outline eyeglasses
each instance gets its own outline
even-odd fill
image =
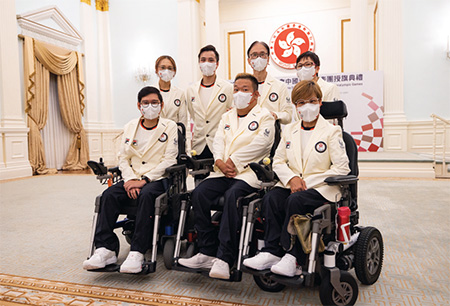
[[[264,58],[262,59],[266,59],[268,57],[268,53],[264,52],[260,52],[262,53],[251,53],[250,56],[251,59],[255,59],[259,57]]]
[[[310,68],[316,65],[312,62],[308,62],[301,64],[300,62],[297,66],[297,69],[301,69],[303,67],[308,68]]]
[[[158,66],[159,70],[165,70],[174,71],[174,67],[172,66],[167,66],[161,65],[163,66]]]
[[[140,102],[143,107],[148,107],[150,105],[155,108],[159,106],[161,103],[160,101],[156,100],[150,100],[152,101],[147,100],[143,100]]]
[[[307,100],[298,100],[292,103],[297,107],[300,106],[303,106],[308,103],[317,104],[319,103],[319,99],[315,98]]]

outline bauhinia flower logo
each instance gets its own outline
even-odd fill
[[[279,40],[279,46],[283,49],[285,50],[282,55],[282,57],[288,57],[292,55],[293,54],[297,57],[301,54],[301,50],[300,46],[305,43],[305,40],[299,37],[295,38],[294,30],[287,35],[286,40],[286,41]]]
[[[281,67],[287,69],[295,69],[296,58],[302,53],[306,51],[314,51],[315,47],[315,42],[311,31],[304,25],[300,23],[294,22],[292,23],[288,23],[281,26],[273,33],[269,42],[270,54],[272,60]]]

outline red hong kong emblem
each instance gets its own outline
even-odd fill
[[[300,23],[287,23],[276,30],[271,37],[269,45],[270,45],[270,54],[273,61],[282,68],[289,69],[295,69],[296,58],[302,53],[315,50],[315,41],[312,32],[307,27]]]

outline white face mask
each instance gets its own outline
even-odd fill
[[[235,105],[237,109],[243,109],[249,106],[250,102],[252,98],[253,94],[249,92],[246,93],[239,91],[233,94],[233,100]]]
[[[158,72],[158,76],[165,82],[168,82],[172,80],[175,75],[175,72],[167,69],[163,70],[161,70]]]
[[[144,117],[145,118],[150,120],[155,119],[158,117],[161,110],[161,104],[160,104],[156,107],[154,107],[150,105],[141,105],[141,112]]]
[[[306,122],[311,122],[315,120],[318,117],[320,109],[320,104],[318,104],[308,103],[304,105],[296,108],[299,114],[301,119]]]
[[[215,69],[216,71],[217,64],[215,63],[204,62],[199,64],[200,68],[201,71],[204,76],[210,76],[214,75]]]
[[[314,76],[315,72],[315,66],[313,66],[308,68],[302,67],[302,68],[297,70],[297,75],[301,81],[306,80],[312,80]]]
[[[268,59],[264,59],[260,57],[251,60],[251,66],[252,66],[254,70],[258,71],[262,71],[266,68],[268,61]]]

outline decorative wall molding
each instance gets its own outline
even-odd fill
[[[28,161],[28,128],[19,128],[15,127],[13,128],[1,127],[0,132],[0,180],[11,179],[30,176],[32,175],[32,170]]]
[[[23,14],[17,15],[17,22],[21,29],[21,34],[27,36],[49,43],[72,50],[77,50],[78,46],[82,43],[83,39],[80,33],[56,6],[51,6]],[[58,25],[61,29],[55,29],[44,24],[41,22],[50,19]]]
[[[106,166],[115,166],[118,164],[118,160],[117,156],[120,148],[122,129],[93,129],[85,128],[87,134],[89,145],[89,156],[90,160],[98,161],[101,156]]]

